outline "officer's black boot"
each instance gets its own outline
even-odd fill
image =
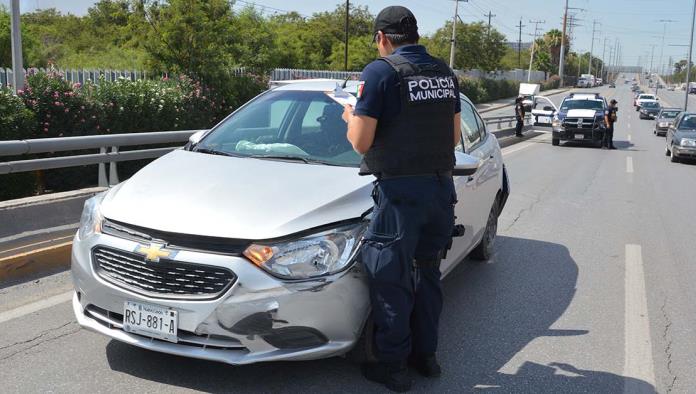
[[[389,389],[396,392],[406,392],[410,390],[413,382],[408,374],[408,369],[405,362],[378,362],[376,363],[366,363],[362,365],[362,372],[366,379],[375,382],[383,384]]]
[[[417,370],[422,376],[432,378],[441,376],[441,368],[434,353],[427,355],[417,356],[413,356],[409,357],[409,364]]]

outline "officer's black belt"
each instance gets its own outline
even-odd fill
[[[449,177],[453,177],[452,171],[436,171],[438,172],[433,172],[414,174],[395,174],[383,173],[375,174],[376,177],[381,180],[388,179],[400,178],[411,177],[426,176]]]

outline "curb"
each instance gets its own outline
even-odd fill
[[[42,274],[61,268],[69,268],[71,260],[72,241],[67,242],[3,258],[0,258],[0,283],[4,283],[12,280],[22,279],[32,275]]]

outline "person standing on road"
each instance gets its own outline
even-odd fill
[[[367,363],[362,366],[363,375],[369,380],[384,384],[393,391],[408,391],[413,385],[406,366],[410,364],[425,377],[438,377],[442,372],[435,356],[437,347],[439,318],[442,307],[440,261],[453,233],[456,196],[452,175],[455,162],[454,151],[461,138],[459,87],[455,75],[446,63],[429,55],[424,47],[418,44],[419,37],[416,19],[409,9],[393,5],[382,10],[375,19],[374,40],[382,57],[366,66],[361,75],[356,107],[346,106],[343,117],[348,125],[347,137],[356,151],[364,155],[360,169],[360,175],[374,175],[376,179],[373,191],[374,209],[369,227],[364,237],[360,256],[368,277],[375,335],[367,339],[375,344],[378,363]]]
[[[606,130],[604,136],[603,144],[602,149],[616,149],[613,143],[614,124],[617,120],[618,102],[613,98],[605,111],[604,118]]]
[[[523,137],[522,131],[524,126],[525,110],[522,97],[517,97],[515,101],[515,108],[516,124],[516,128],[515,137]]]

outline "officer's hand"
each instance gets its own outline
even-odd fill
[[[342,116],[343,120],[347,123],[349,123],[350,119],[353,117],[353,113],[354,109],[353,108],[350,104],[346,104],[344,107],[344,111]]]

